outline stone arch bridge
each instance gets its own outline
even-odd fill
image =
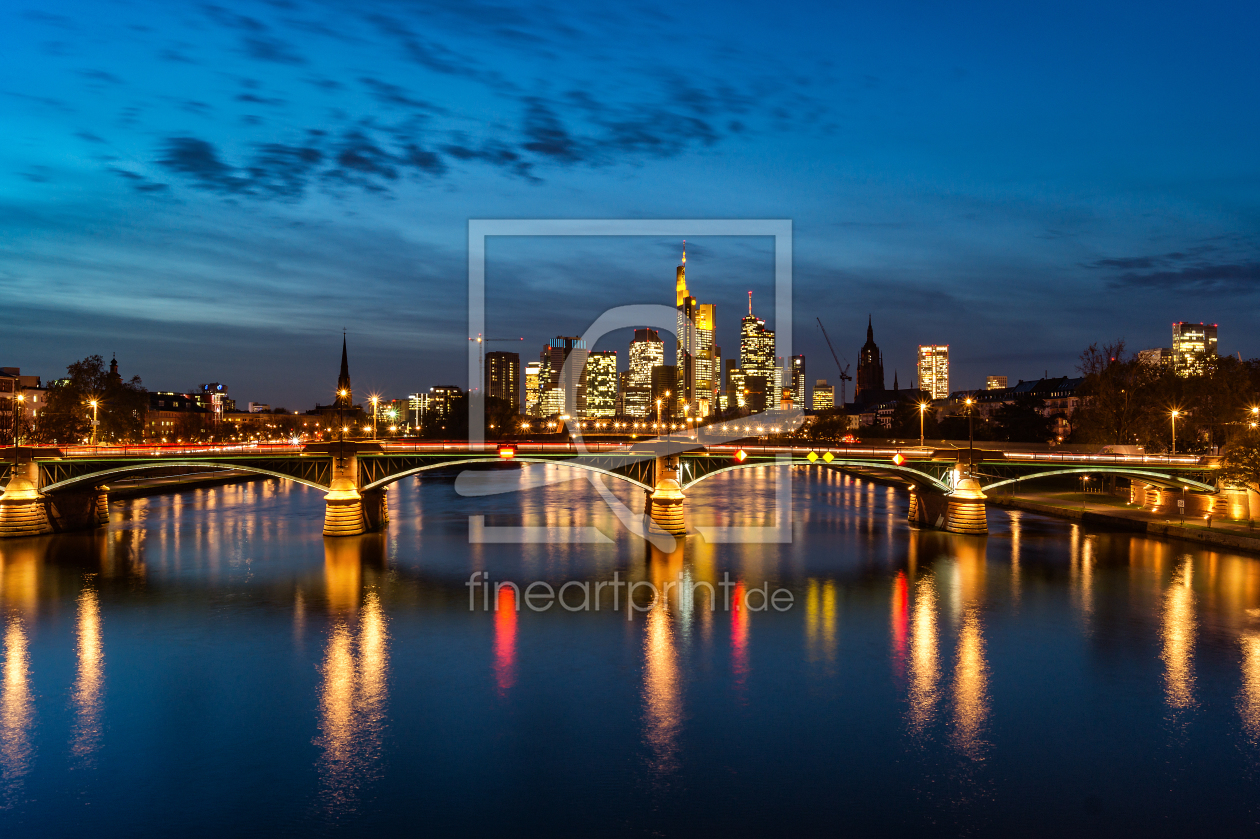
[[[678,535],[687,532],[683,504],[687,489],[716,474],[755,467],[790,465],[834,469],[902,486],[910,493],[909,518],[912,524],[962,533],[987,533],[985,498],[994,492],[1013,491],[1022,482],[1058,475],[1118,476],[1130,479],[1139,498],[1160,497],[1168,488],[1213,498],[1221,495],[1215,475],[1218,465],[1213,458],[1049,453],[1045,452],[838,446],[827,448],[709,444],[686,438],[664,438],[636,443],[551,443],[474,447],[462,442],[409,445],[352,441],[291,446],[230,447],[10,448],[0,469],[0,539],[93,527],[108,523],[108,482],[184,467],[254,473],[304,484],[325,492],[325,536],[356,535],[388,524],[387,489],[392,482],[427,470],[506,461],[562,464],[627,482],[645,490],[645,513],[664,531]]]

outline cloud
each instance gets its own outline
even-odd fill
[[[103,138],[87,130],[82,130],[75,132],[75,136],[88,142],[102,144],[106,142]]]
[[[85,69],[76,71],[78,75],[91,81],[113,84],[124,84],[123,80],[109,72],[97,69]]]
[[[411,98],[402,87],[370,77],[362,77],[358,80],[367,87],[369,91],[376,100],[384,104],[401,106],[433,112],[439,112],[444,110],[427,101]]]
[[[395,148],[386,147],[360,127],[344,132],[332,145],[323,131],[309,130],[302,144],[267,143],[256,146],[248,162],[241,166],[232,165],[220,157],[217,149],[210,142],[194,137],[171,137],[166,140],[158,163],[164,168],[184,177],[196,188],[226,196],[293,201],[302,197],[310,185],[318,180],[335,190],[338,186],[351,186],[371,192],[383,192],[410,171],[438,177],[447,170],[439,155],[412,141]]]
[[[169,188],[167,184],[153,181],[142,175],[128,170],[116,167],[109,167],[111,171],[128,181],[136,191],[143,193],[152,193],[165,191]]]
[[[1260,292],[1260,261],[1243,261],[1230,263],[1204,264],[1150,271],[1131,270],[1114,277],[1109,281],[1109,286],[1114,289],[1142,287],[1184,292],[1250,294]],[[1144,259],[1118,260],[1136,263],[1130,267],[1141,269],[1153,267],[1153,263],[1142,264]]]
[[[243,93],[236,96],[235,101],[257,104],[261,104],[276,107],[281,107],[287,104],[286,100],[274,97],[261,97],[255,94],[249,93]]]
[[[544,103],[536,99],[527,101],[523,132],[526,141],[523,145],[524,149],[562,163],[573,163],[586,159],[586,154],[581,143],[571,136],[556,114]]]

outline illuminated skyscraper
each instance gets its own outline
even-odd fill
[[[776,380],[776,365],[774,332],[765,328],[765,322],[752,314],[752,295],[749,291],[749,313],[741,322],[740,366],[745,380],[745,389],[747,389],[747,379],[751,377],[760,377],[763,381],[763,392],[766,387],[774,388]],[[777,375],[781,377],[780,370]]]
[[[695,298],[690,295],[686,283],[686,256],[685,241],[681,264],[676,268],[676,302],[677,318],[676,357],[675,362],[678,378],[675,390],[675,403],[680,414],[685,406],[692,413],[696,408],[697,363],[699,352],[699,340],[696,321],[699,307]]]
[[[530,416],[541,416],[541,394],[542,366],[541,362],[530,362],[526,365],[524,374],[525,386],[525,415]]]
[[[590,352],[586,360],[585,383],[585,417],[614,417],[617,392],[617,356],[615,351],[606,350]]]
[[[835,400],[834,387],[828,384],[827,379],[820,379],[816,381],[813,391],[813,401],[812,408],[816,411],[827,410],[835,407]]]
[[[1203,372],[1206,367],[1206,360],[1217,355],[1217,324],[1180,322],[1172,324],[1172,348],[1174,370],[1178,376],[1187,376]]]
[[[716,411],[717,376],[719,371],[718,351],[715,345],[715,304],[701,304],[696,307],[695,316],[695,331],[697,347],[695,362],[695,392],[696,416],[705,417]]]
[[[485,372],[486,396],[501,399],[509,403],[518,411],[520,404],[520,354],[515,352],[493,351],[485,354]]]
[[[804,411],[807,405],[806,398],[806,368],[804,355],[797,355],[792,357],[791,371],[792,377],[791,385],[793,406]]]
[[[919,389],[926,392],[934,399],[947,399],[950,393],[949,380],[949,345],[919,345],[918,350],[918,369]]]
[[[629,350],[629,376],[624,400],[626,413],[631,416],[642,417],[649,416],[652,399],[652,369],[664,364],[664,345],[656,329],[635,329],[634,337]]]
[[[545,347],[540,357],[544,375],[540,377],[542,416],[563,415],[580,417],[585,409],[585,371],[588,351],[582,338],[558,336]]]

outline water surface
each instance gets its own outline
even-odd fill
[[[903,494],[835,473],[793,472],[791,542],[713,545],[694,535],[669,553],[625,532],[587,479],[483,498],[461,498],[450,475],[407,480],[391,488],[389,532],[341,540],[321,538],[322,494],[270,480],[112,503],[109,530],[0,542],[0,832],[12,836],[163,836],[543,833],[555,835],[881,835],[1241,834],[1256,829],[1260,798],[1260,563],[1248,557],[1089,528],[1015,511],[991,510],[987,539],[908,529]],[[612,611],[609,588],[599,611],[484,611],[466,584],[475,570],[510,581],[734,581],[739,595],[766,585],[794,594],[788,611],[710,608],[707,594]],[[774,523],[775,476],[761,468],[716,476],[690,491],[691,524],[768,527]],[[470,515],[487,527],[594,527],[608,537],[603,544],[469,544]],[[639,491],[612,486],[617,498],[641,510]],[[519,476],[555,474],[565,467],[530,465]]]

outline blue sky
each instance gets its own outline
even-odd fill
[[[835,376],[813,318],[820,315],[847,361],[854,362],[871,313],[889,377],[909,383],[917,343],[950,343],[955,388],[981,386],[986,373],[1022,378],[1071,373],[1084,345],[1123,336],[1135,348],[1167,345],[1172,320],[1219,322],[1222,352],[1260,355],[1255,304],[1260,278],[1260,63],[1253,42],[1260,12],[1256,4],[810,4],[522,5],[470,2],[16,3],[1,11],[0,298],[7,313],[2,363],[51,378],[77,357],[114,353],[153,390],[222,380],[237,398],[302,409],[332,393],[342,328],[348,330],[355,390],[400,395],[438,383],[466,383],[466,235],[468,218],[792,218],[795,229],[795,352],[806,353],[809,378]],[[489,332],[524,337],[528,355],[555,334],[578,334],[607,306],[670,301],[679,242],[651,240],[493,242],[488,260]],[[688,269],[697,298],[718,304],[719,343],[731,354],[748,289],[769,318],[773,263],[765,240],[692,240]]]

